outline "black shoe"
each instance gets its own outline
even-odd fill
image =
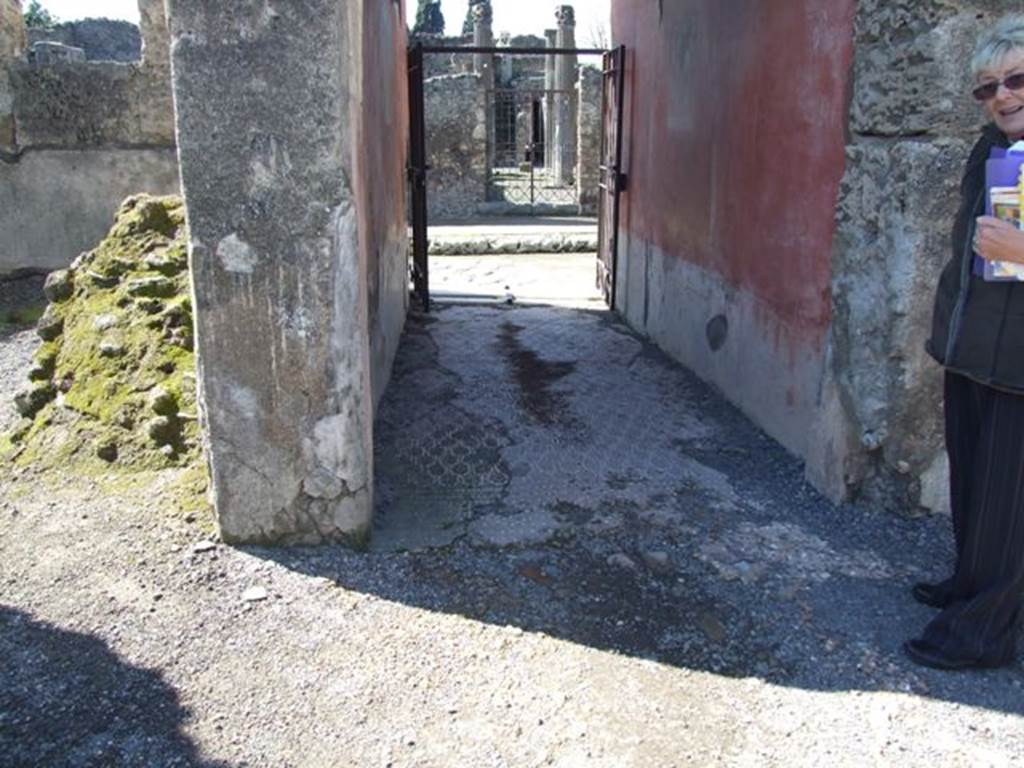
[[[1008,662],[995,663],[985,659],[972,659],[954,658],[946,656],[931,645],[920,639],[912,639],[904,642],[903,649],[910,660],[919,665],[947,671],[956,671],[974,668],[993,668],[1003,666]]]
[[[918,602],[931,607],[942,609],[947,607],[952,601],[950,592],[947,581],[936,584],[921,582],[914,585],[911,590],[913,598]]]

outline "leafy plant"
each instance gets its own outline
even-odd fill
[[[30,0],[27,8],[24,12],[25,27],[32,28],[47,29],[52,27],[59,23],[58,17],[43,8],[39,0]]]
[[[444,34],[445,22],[439,0],[419,0],[416,16],[415,24],[412,30],[413,34]]]

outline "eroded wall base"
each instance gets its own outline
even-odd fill
[[[800,340],[800,329],[791,329],[750,293],[727,284],[720,275],[666,253],[655,245],[621,231],[620,236],[620,261],[618,269],[618,309],[633,327],[649,336],[659,347],[713,385],[786,448],[799,456],[806,456],[811,428],[815,424],[823,363],[820,343]]]

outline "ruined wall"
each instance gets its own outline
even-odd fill
[[[23,54],[0,59],[0,195],[7,204],[0,206],[0,273],[26,269],[52,269],[66,266],[78,253],[91,247],[107,232],[114,211],[125,197],[137,193],[169,194],[178,191],[166,29],[162,0],[139,0],[145,44],[144,60],[136,64],[101,62],[30,63]],[[8,0],[3,0],[6,9],[16,7]]]
[[[599,171],[601,146],[601,117],[603,80],[601,68],[585,65],[580,67],[578,87],[578,142],[576,178],[577,193],[580,213],[584,215],[596,216],[598,199],[600,175]]]
[[[428,79],[445,75],[460,74],[472,71],[472,56],[457,54],[430,54],[424,56],[424,78]],[[417,35],[410,38],[411,43],[419,42],[426,46],[472,46],[473,42],[472,35],[462,36]]]
[[[428,215],[432,221],[472,217],[486,198],[487,170],[487,124],[485,112],[485,92],[480,75],[469,73],[431,78],[425,82],[425,101],[427,144],[427,161],[431,168],[428,172]]]
[[[844,166],[844,139],[853,36],[854,0],[790,0],[784,2],[693,0],[665,3],[616,1],[612,7],[614,42],[627,45],[626,138],[624,165],[631,182],[623,196],[616,306],[631,324],[720,390],[791,451],[806,457],[810,448],[808,435],[818,416],[818,397],[831,312],[830,259],[836,197]]]
[[[11,63],[19,60],[25,55],[26,43],[26,34],[20,0],[0,0],[0,163],[13,146],[15,141],[15,129],[13,109],[13,94],[8,70]],[[0,257],[0,273],[3,273],[3,261]]]
[[[355,186],[359,201],[361,253],[367,269],[368,317],[370,336],[371,381],[374,403],[379,402],[388,381],[408,308],[408,239],[405,215],[406,167],[409,121],[406,76],[406,45],[404,18],[397,3],[382,3],[365,12],[362,48],[362,106],[358,128]]]
[[[1001,13],[1020,9],[1020,3],[997,0],[947,2],[943,0],[859,0],[856,19],[856,47],[845,174],[840,192],[832,267],[833,316],[828,373],[823,393],[821,462],[809,461],[808,472],[837,499],[860,493],[881,504],[903,510],[947,508],[948,473],[942,439],[941,370],[924,352],[937,276],[950,256],[949,237],[963,164],[981,126],[981,113],[969,95],[969,58],[978,32]]]
[[[53,41],[84,50],[87,59],[91,61],[115,61],[129,63],[141,60],[142,41],[139,27],[129,22],[102,18],[104,19],[86,19],[58,24],[49,29],[28,29],[28,41],[30,46],[38,41]]]

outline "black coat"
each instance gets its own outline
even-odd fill
[[[993,146],[1008,146],[1007,138],[993,125],[988,125],[970,154],[961,185],[961,204],[954,224],[952,238],[952,258],[941,274],[935,298],[931,336],[926,343],[927,352],[950,371],[962,374],[980,383],[1024,395],[1024,282],[987,282],[972,273],[973,240],[976,217],[984,214],[985,190],[985,163]]]

